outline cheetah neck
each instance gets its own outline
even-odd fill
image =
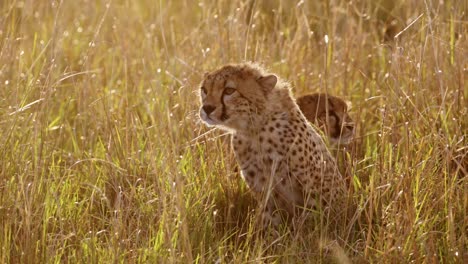
[[[243,128],[232,132],[235,134],[246,137],[254,137],[258,135],[267,127],[277,120],[288,121],[292,117],[297,116],[300,111],[298,107],[295,103],[290,93],[290,90],[287,83],[280,83],[268,96],[268,103],[263,107],[261,112],[252,114],[252,118],[243,124]]]
[[[267,113],[263,113],[262,118],[257,118],[255,121],[251,120],[248,124],[244,130],[240,130],[232,131],[232,134],[235,135],[241,136],[245,138],[257,138],[258,135],[262,133],[266,130],[277,130],[276,124],[280,121],[285,124],[288,124],[295,121],[292,119],[298,119],[300,114],[300,110],[292,108],[294,109],[276,109]]]

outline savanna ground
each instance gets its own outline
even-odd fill
[[[467,166],[468,94],[466,74],[468,70],[467,2],[462,0],[300,1],[124,1],[76,1],[2,0],[0,6],[0,263],[119,262],[200,263],[255,262],[302,263],[306,262],[467,263],[468,215]],[[204,73],[227,62],[260,61],[293,84],[295,94],[324,91],[343,97],[352,104],[351,114],[357,125],[356,141],[349,148],[342,167],[347,167],[351,200],[356,206],[355,213],[346,226],[336,226],[340,239],[328,239],[317,224],[300,233],[284,231],[278,240],[256,234],[254,203],[239,175],[226,136],[203,126],[198,117],[198,85]]]

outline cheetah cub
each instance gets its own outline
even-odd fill
[[[338,97],[322,93],[315,93],[311,94],[308,94],[301,96],[296,99],[297,104],[308,121],[313,123],[325,133],[333,145],[346,145],[350,143],[354,136],[354,123],[347,111],[347,105],[345,101]]]
[[[262,226],[271,224],[275,226],[281,223],[282,216],[293,217],[308,210],[322,210],[322,212],[336,212],[341,209],[337,202],[344,193],[345,183],[334,160],[320,136],[308,122],[291,96],[290,85],[272,74],[268,73],[258,65],[248,63],[228,65],[205,75],[201,85],[201,102],[200,117],[209,126],[214,126],[230,132],[234,153],[241,169],[241,174],[250,190],[254,192],[262,208]]]

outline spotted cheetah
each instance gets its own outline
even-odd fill
[[[313,123],[318,127],[326,134],[333,145],[346,145],[350,143],[354,136],[354,123],[348,113],[348,108],[345,101],[338,97],[322,93],[314,93],[312,94],[308,94],[301,96],[296,99],[297,104],[308,121]]]
[[[291,96],[290,85],[276,76],[268,73],[258,65],[250,63],[226,65],[210,73],[205,74],[200,90],[201,100],[200,118],[209,126],[214,126],[232,133],[231,142],[243,178],[262,206],[262,224],[277,226],[282,220],[282,216],[293,217],[307,210],[340,210],[335,201],[344,194],[345,184],[334,160],[320,136],[308,122]]]

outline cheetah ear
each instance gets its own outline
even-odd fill
[[[257,80],[260,85],[267,91],[271,91],[275,86],[277,82],[277,77],[274,75],[266,75],[268,76],[263,76],[261,77]]]
[[[209,74],[209,72],[205,72],[203,78],[206,78]]]

